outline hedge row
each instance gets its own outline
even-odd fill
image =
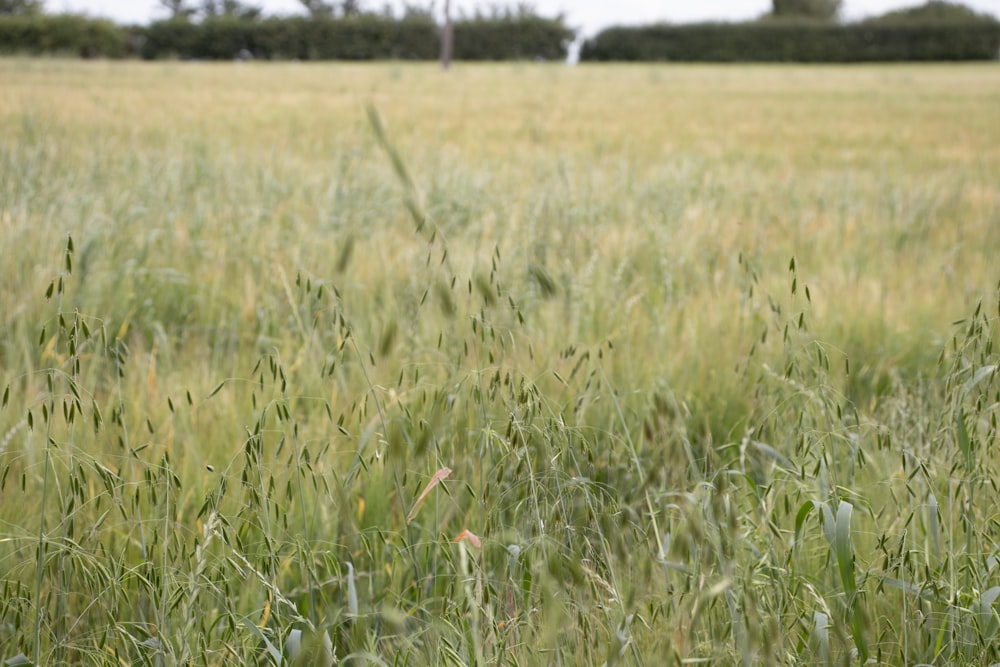
[[[993,21],[979,21],[964,23],[920,23],[894,24],[863,23],[840,25],[809,22],[763,21],[743,24],[715,23],[608,28],[583,45],[580,59],[589,61],[772,62],[863,62],[996,60],[1000,56],[1000,23]]]
[[[37,16],[0,16],[0,53],[79,55],[85,57],[124,57],[136,54],[148,59],[169,58],[214,60],[232,59],[242,54],[264,59],[341,60],[401,59],[434,60],[440,54],[439,27],[429,18],[392,19],[371,14],[337,19],[273,18],[257,21],[220,17],[195,23],[184,20],[158,21],[146,27],[123,28],[107,21],[67,15],[41,15]],[[530,16],[467,19],[454,23],[454,58],[467,60],[564,59],[574,32],[559,20]]]
[[[172,20],[156,22],[145,28],[145,41],[140,54],[147,59],[174,57],[185,59],[232,59],[242,51],[263,59],[334,60],[406,59],[426,60],[436,58],[439,52],[437,27],[432,21],[423,19],[388,20],[377,17],[362,16],[343,19],[274,18],[257,22],[226,18],[209,19],[200,23]]]
[[[29,16],[0,16],[0,53],[115,58],[141,55],[146,58],[231,59],[244,52],[263,59],[340,60],[402,59],[433,60],[439,55],[439,29],[430,18],[394,19],[370,15],[338,19],[270,18],[258,22],[220,17],[196,23],[174,20],[157,22],[145,27],[124,28],[107,21],[69,15],[37,15]],[[692,61],[831,62],[992,60],[1000,57],[1000,22],[991,19],[949,22],[871,22],[842,25],[806,22],[773,21],[733,24],[656,25],[607,29],[583,45],[580,59],[594,61]],[[561,20],[517,16],[463,20],[455,23],[455,58],[465,60],[564,59],[573,33]]]
[[[561,20],[536,17],[516,17],[510,17],[470,19],[456,22],[454,26],[455,44],[455,58],[462,60],[521,60],[528,59],[565,60],[569,44],[575,37],[574,31],[566,26]]]
[[[120,58],[133,54],[135,42],[130,42],[129,32],[110,21],[93,19],[70,15],[0,15],[0,54],[56,55],[67,55],[87,58],[94,57]]]

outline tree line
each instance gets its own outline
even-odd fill
[[[760,62],[867,62],[995,60],[1000,58],[1000,22],[991,15],[978,13],[966,6],[938,0],[855,22],[840,22],[842,0],[773,0],[770,12],[753,21],[737,23],[658,24],[634,27],[610,27],[585,42],[581,50],[581,60],[595,61]]]
[[[239,0],[158,0],[167,17],[142,26],[119,26],[106,20],[63,14],[45,14],[41,0],[0,0],[0,53],[38,55],[47,54],[118,58],[124,57],[197,59],[210,60],[242,58],[311,60],[440,59],[446,64],[453,58],[463,60],[565,60],[575,33],[562,16],[544,17],[527,4],[511,6],[494,5],[488,10],[451,17],[449,2],[445,3],[445,26],[440,26],[431,5],[405,4],[400,12],[370,10],[359,0],[299,0],[306,12],[299,16],[266,16],[258,6]]]
[[[400,12],[370,10],[362,0],[298,0],[306,12],[300,16],[266,16],[260,7],[245,0],[157,0],[168,17],[142,26],[120,26],[106,20],[44,12],[44,0],[0,0],[0,53],[120,58],[124,57],[200,59],[250,58],[316,60],[339,59],[363,60],[384,59],[441,60],[445,67],[452,60],[565,59],[576,34],[563,16],[543,17],[527,4],[504,7],[494,4],[489,11],[452,17],[450,0],[444,0],[443,21],[434,13],[434,4],[405,4]],[[735,23],[660,24],[608,28],[583,43],[580,56],[585,61],[696,61],[724,62],[755,61],[833,62],[997,59],[1000,55],[1000,21],[959,4],[937,0],[856,22],[841,22],[842,0],[772,0],[771,10],[754,21]]]

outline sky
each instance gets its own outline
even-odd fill
[[[770,0],[535,0],[529,3],[542,15],[564,14],[570,26],[581,29],[585,35],[592,35],[607,25],[645,23],[657,21],[686,22],[709,20],[742,20],[757,17],[770,9]],[[121,23],[145,23],[167,15],[156,0],[46,0],[45,5],[49,11],[69,11],[110,18]],[[845,0],[843,16],[848,19],[856,19],[879,14],[902,7],[923,4],[924,0]],[[296,0],[248,0],[248,4],[260,7],[269,15],[301,13],[302,5]],[[470,11],[492,5],[513,5],[518,3],[499,1],[453,0],[453,7]],[[1000,0],[961,0],[962,4],[1000,16]],[[383,7],[388,0],[364,0],[361,6],[374,9]],[[426,6],[430,0],[411,0],[410,4]],[[400,0],[389,0],[389,4],[400,6]],[[200,4],[199,0],[191,0],[193,5]],[[444,0],[438,0],[436,4],[440,7]]]

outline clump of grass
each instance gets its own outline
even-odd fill
[[[722,161],[694,134],[670,136],[681,156],[667,164],[636,145],[590,165],[596,145],[577,145],[560,159],[507,144],[500,119],[476,163],[460,135],[445,147],[412,136],[394,105],[389,118],[350,111],[357,127],[263,161],[260,143],[281,132],[261,116],[239,119],[211,140],[154,114],[127,143],[100,109],[80,109],[108,143],[65,155],[76,130],[58,111],[33,116],[2,142],[0,242],[23,248],[10,263],[0,342],[0,657],[22,664],[603,664],[988,663],[997,660],[996,514],[997,318],[985,301],[956,323],[939,322],[944,287],[871,276],[886,240],[926,262],[947,263],[967,291],[984,293],[981,267],[997,242],[983,180],[968,168],[969,185],[923,179],[944,157],[924,152],[911,171],[889,172],[884,192],[852,179],[872,162],[820,174],[805,168],[783,183],[767,179],[808,156],[771,154],[742,120],[733,126],[749,148],[722,147]],[[816,95],[838,98],[842,71],[816,74]],[[58,247],[33,229],[38,223],[71,230]],[[712,96],[684,70],[665,70],[696,95]],[[572,75],[548,75],[545,85],[569,90]],[[778,86],[773,73],[749,70],[763,88]],[[535,182],[502,166],[513,157]],[[286,110],[292,125],[321,122]],[[825,132],[793,125],[816,144]],[[914,333],[931,322],[940,342]],[[961,232],[934,222],[967,219]],[[581,70],[591,83],[612,70]],[[923,85],[948,88],[930,70]],[[728,72],[704,72],[731,87]],[[854,301],[836,304],[838,288]]]

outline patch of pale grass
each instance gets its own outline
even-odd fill
[[[47,664],[285,664],[320,659],[356,664],[842,664],[852,662],[986,664],[997,661],[996,515],[997,365],[998,136],[995,67],[883,67],[461,66],[445,78],[432,66],[133,63],[3,60],[0,71],[0,247],[4,247],[0,322],[0,658]]]

